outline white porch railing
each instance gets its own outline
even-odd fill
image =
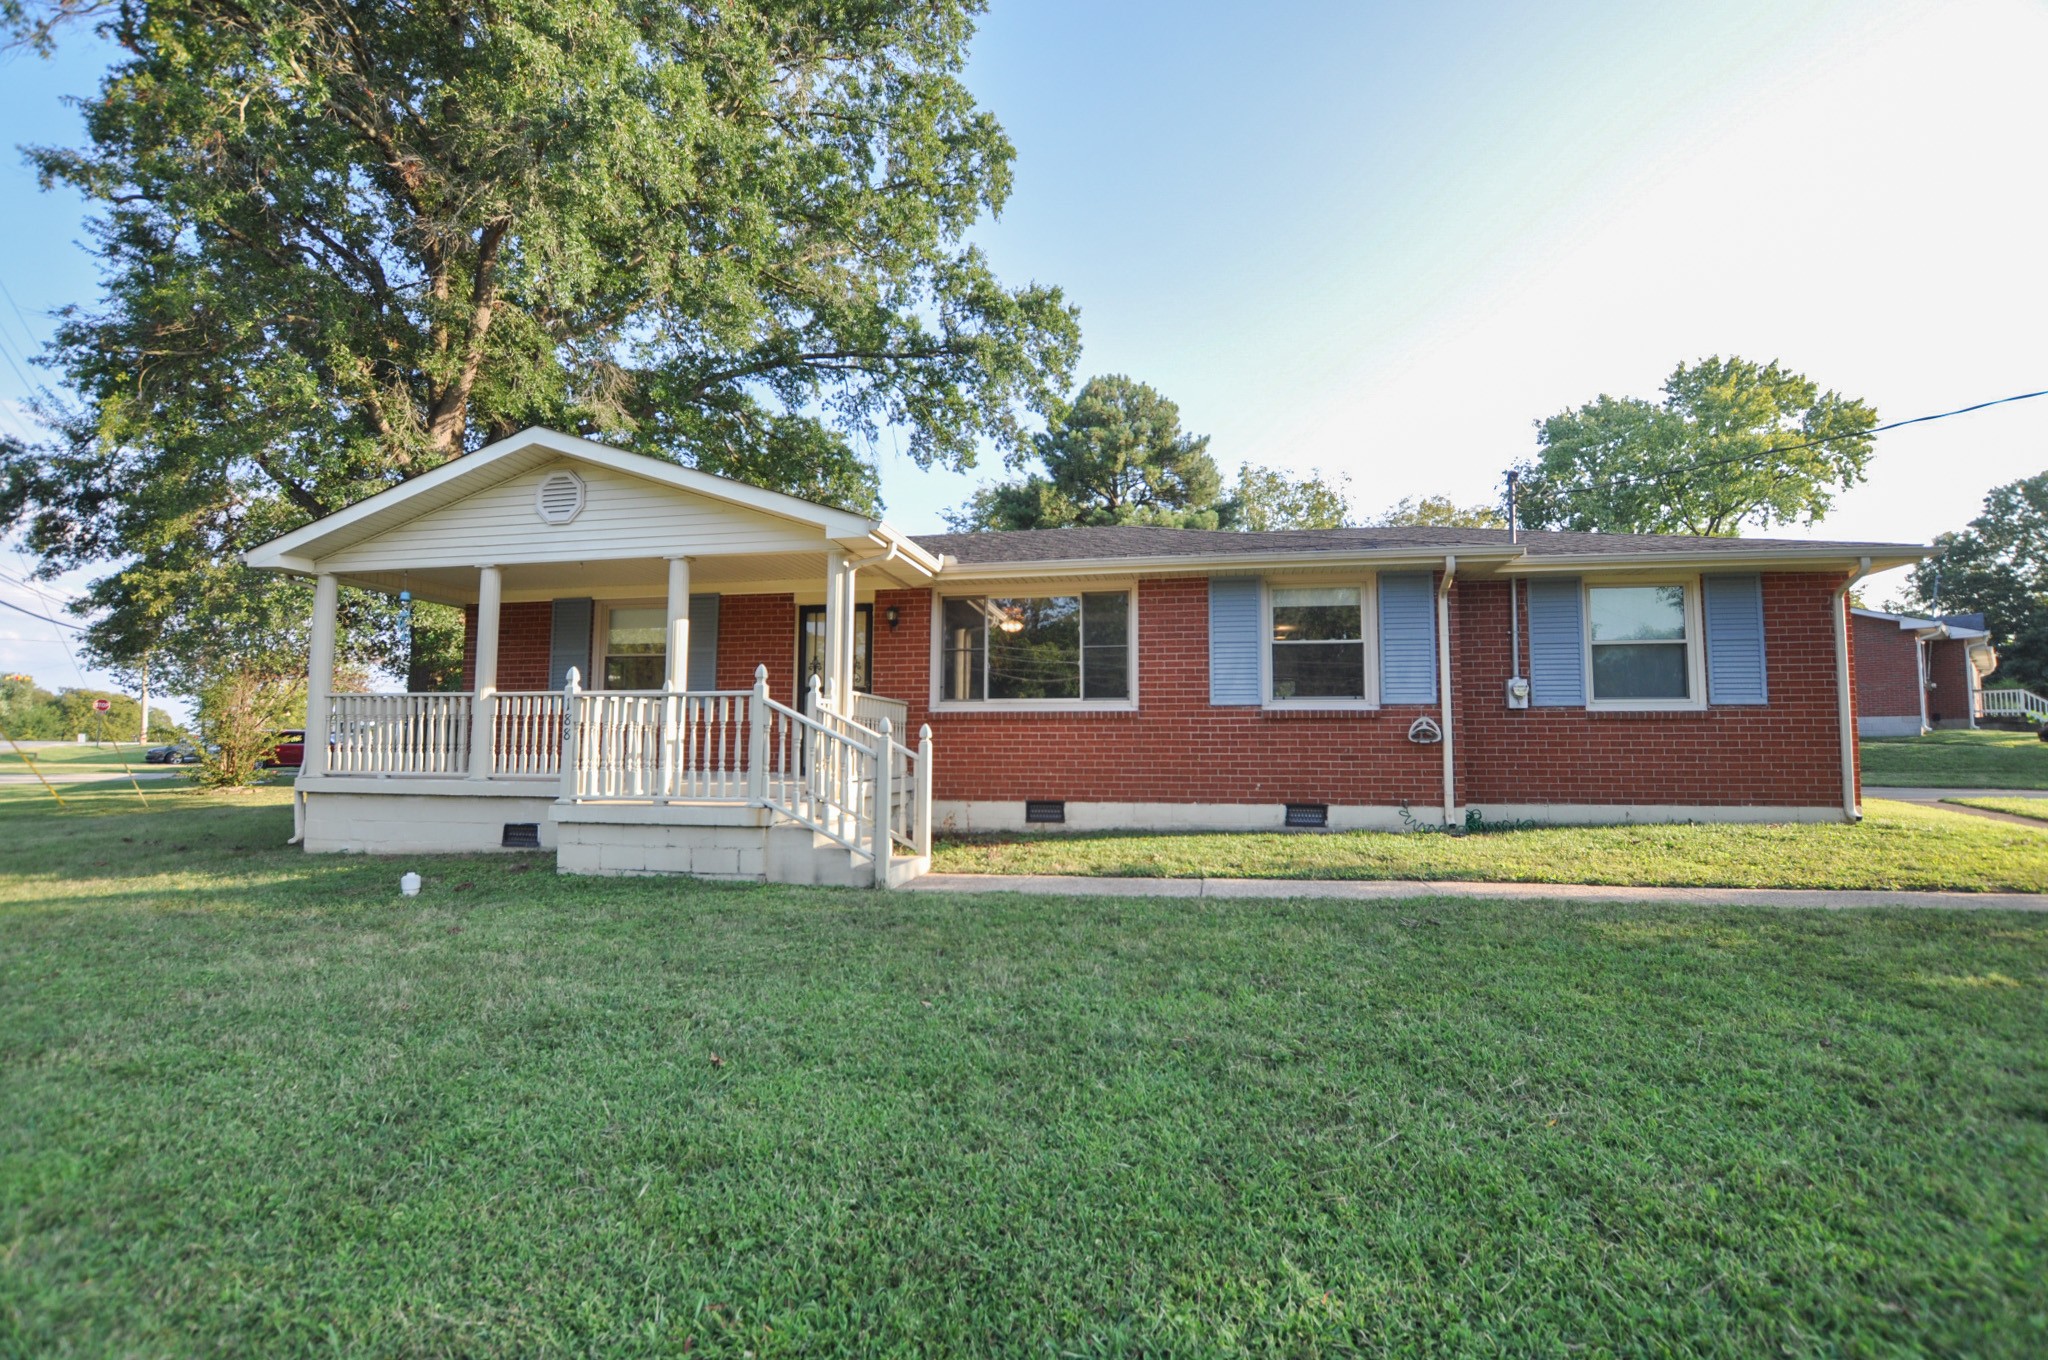
[[[572,686],[566,697],[574,712],[574,768],[564,794],[573,801],[747,801],[750,795],[747,760],[752,693],[745,690],[700,692],[642,691],[583,692]]]
[[[1978,693],[1977,717],[1982,718],[2021,718],[2048,723],[2048,700],[2028,690],[2016,688],[1981,689]]]
[[[673,692],[582,692],[573,672],[566,695],[568,722],[562,798],[573,803],[633,802],[638,803],[724,802],[764,807],[868,859],[878,886],[888,886],[899,849],[914,857],[930,855],[931,741],[927,726],[915,751],[892,739],[890,718],[874,730],[819,707],[816,717],[771,699],[763,666],[751,691]]]
[[[327,769],[330,773],[354,775],[430,775],[463,776],[469,773],[472,696],[465,693],[427,694],[337,694],[331,698]]]
[[[406,694],[344,694],[331,697],[327,772],[339,775],[468,777],[475,768],[471,725],[476,699],[469,693],[414,693]],[[492,695],[492,747],[484,774],[494,778],[553,778],[559,774],[565,699],[560,691],[499,692]]]
[[[493,734],[492,777],[551,777],[559,775],[566,701],[562,691],[498,692],[491,695]]]

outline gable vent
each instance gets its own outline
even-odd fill
[[[549,524],[566,524],[574,520],[585,506],[586,490],[582,478],[572,471],[559,470],[549,474],[540,482],[536,495],[536,507],[539,518]]]

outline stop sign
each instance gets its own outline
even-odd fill
[[[93,706],[95,711],[103,713],[109,711],[111,707],[111,701],[105,698],[95,699]]]

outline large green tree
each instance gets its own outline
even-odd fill
[[[1182,431],[1178,406],[1148,385],[1118,374],[1091,379],[1069,404],[1055,411],[1027,456],[1012,456],[1010,466],[1024,476],[980,488],[965,505],[945,516],[954,530],[1027,529],[1090,525],[1142,524],[1181,528],[1263,530],[1335,527],[1345,522],[1350,508],[1348,483],[1313,473],[1299,479],[1273,467],[1241,465],[1234,490],[1227,491],[1208,447],[1209,439]]]
[[[1981,612],[2001,659],[1997,677],[2048,693],[2048,471],[1995,488],[1985,498],[1983,512],[1962,530],[1936,537],[1937,556],[1913,569],[1910,580],[1917,607],[1949,613]]]
[[[1426,495],[1420,498],[1404,497],[1369,522],[1375,527],[1420,526],[1471,528],[1507,528],[1506,518],[1499,510],[1483,504],[1462,506],[1446,495]]]
[[[1027,471],[1022,478],[982,488],[947,520],[957,529],[1023,529],[1086,525],[1143,524],[1216,529],[1221,521],[1222,479],[1207,449],[1208,438],[1183,432],[1177,405],[1146,384],[1119,374],[1091,378],[1070,402],[1050,414],[1046,429],[1033,440],[1029,453],[1011,457],[1012,468]]]
[[[1781,524],[1812,524],[1829,510],[1837,492],[1861,481],[1872,450],[1873,409],[1781,366],[1715,356],[1676,369],[1664,385],[1662,401],[1607,396],[1539,422],[1540,456],[1521,465],[1521,518],[1528,527],[1613,532],[1658,532],[1721,536]]]
[[[877,501],[869,450],[885,429],[922,465],[970,466],[978,446],[1021,449],[1027,419],[1065,389],[1077,345],[1077,316],[1054,288],[1001,284],[966,233],[1009,194],[1013,147],[960,79],[979,0],[416,0],[0,0],[0,20],[15,41],[45,46],[66,16],[94,24],[119,54],[84,111],[84,144],[30,152],[46,185],[77,190],[96,206],[105,298],[66,312],[47,358],[68,394],[44,403],[56,436],[43,446],[0,451],[0,521],[23,526],[46,571],[113,563],[87,593],[93,654],[118,667],[201,637],[178,626],[229,598],[281,630],[306,607],[300,587],[250,580],[234,563],[246,547],[532,424],[546,424],[824,501],[865,508]],[[390,665],[403,650],[388,606],[353,634],[358,655]]]
[[[1316,472],[1298,478],[1280,469],[1247,463],[1240,468],[1234,491],[1221,508],[1223,527],[1249,531],[1332,528],[1344,525],[1350,517],[1350,490],[1348,480],[1340,474],[1333,478]]]

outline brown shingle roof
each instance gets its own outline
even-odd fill
[[[1507,530],[1408,526],[1245,532],[1131,525],[917,535],[914,541],[931,553],[950,555],[962,564],[1030,564],[1134,558],[1241,556],[1335,552],[1499,550],[1511,547]],[[1917,545],[1878,543],[1524,530],[1517,546],[1532,557],[1548,556],[1723,553],[1742,554],[1771,549],[1807,554],[1834,549],[1846,556],[1920,554]]]

